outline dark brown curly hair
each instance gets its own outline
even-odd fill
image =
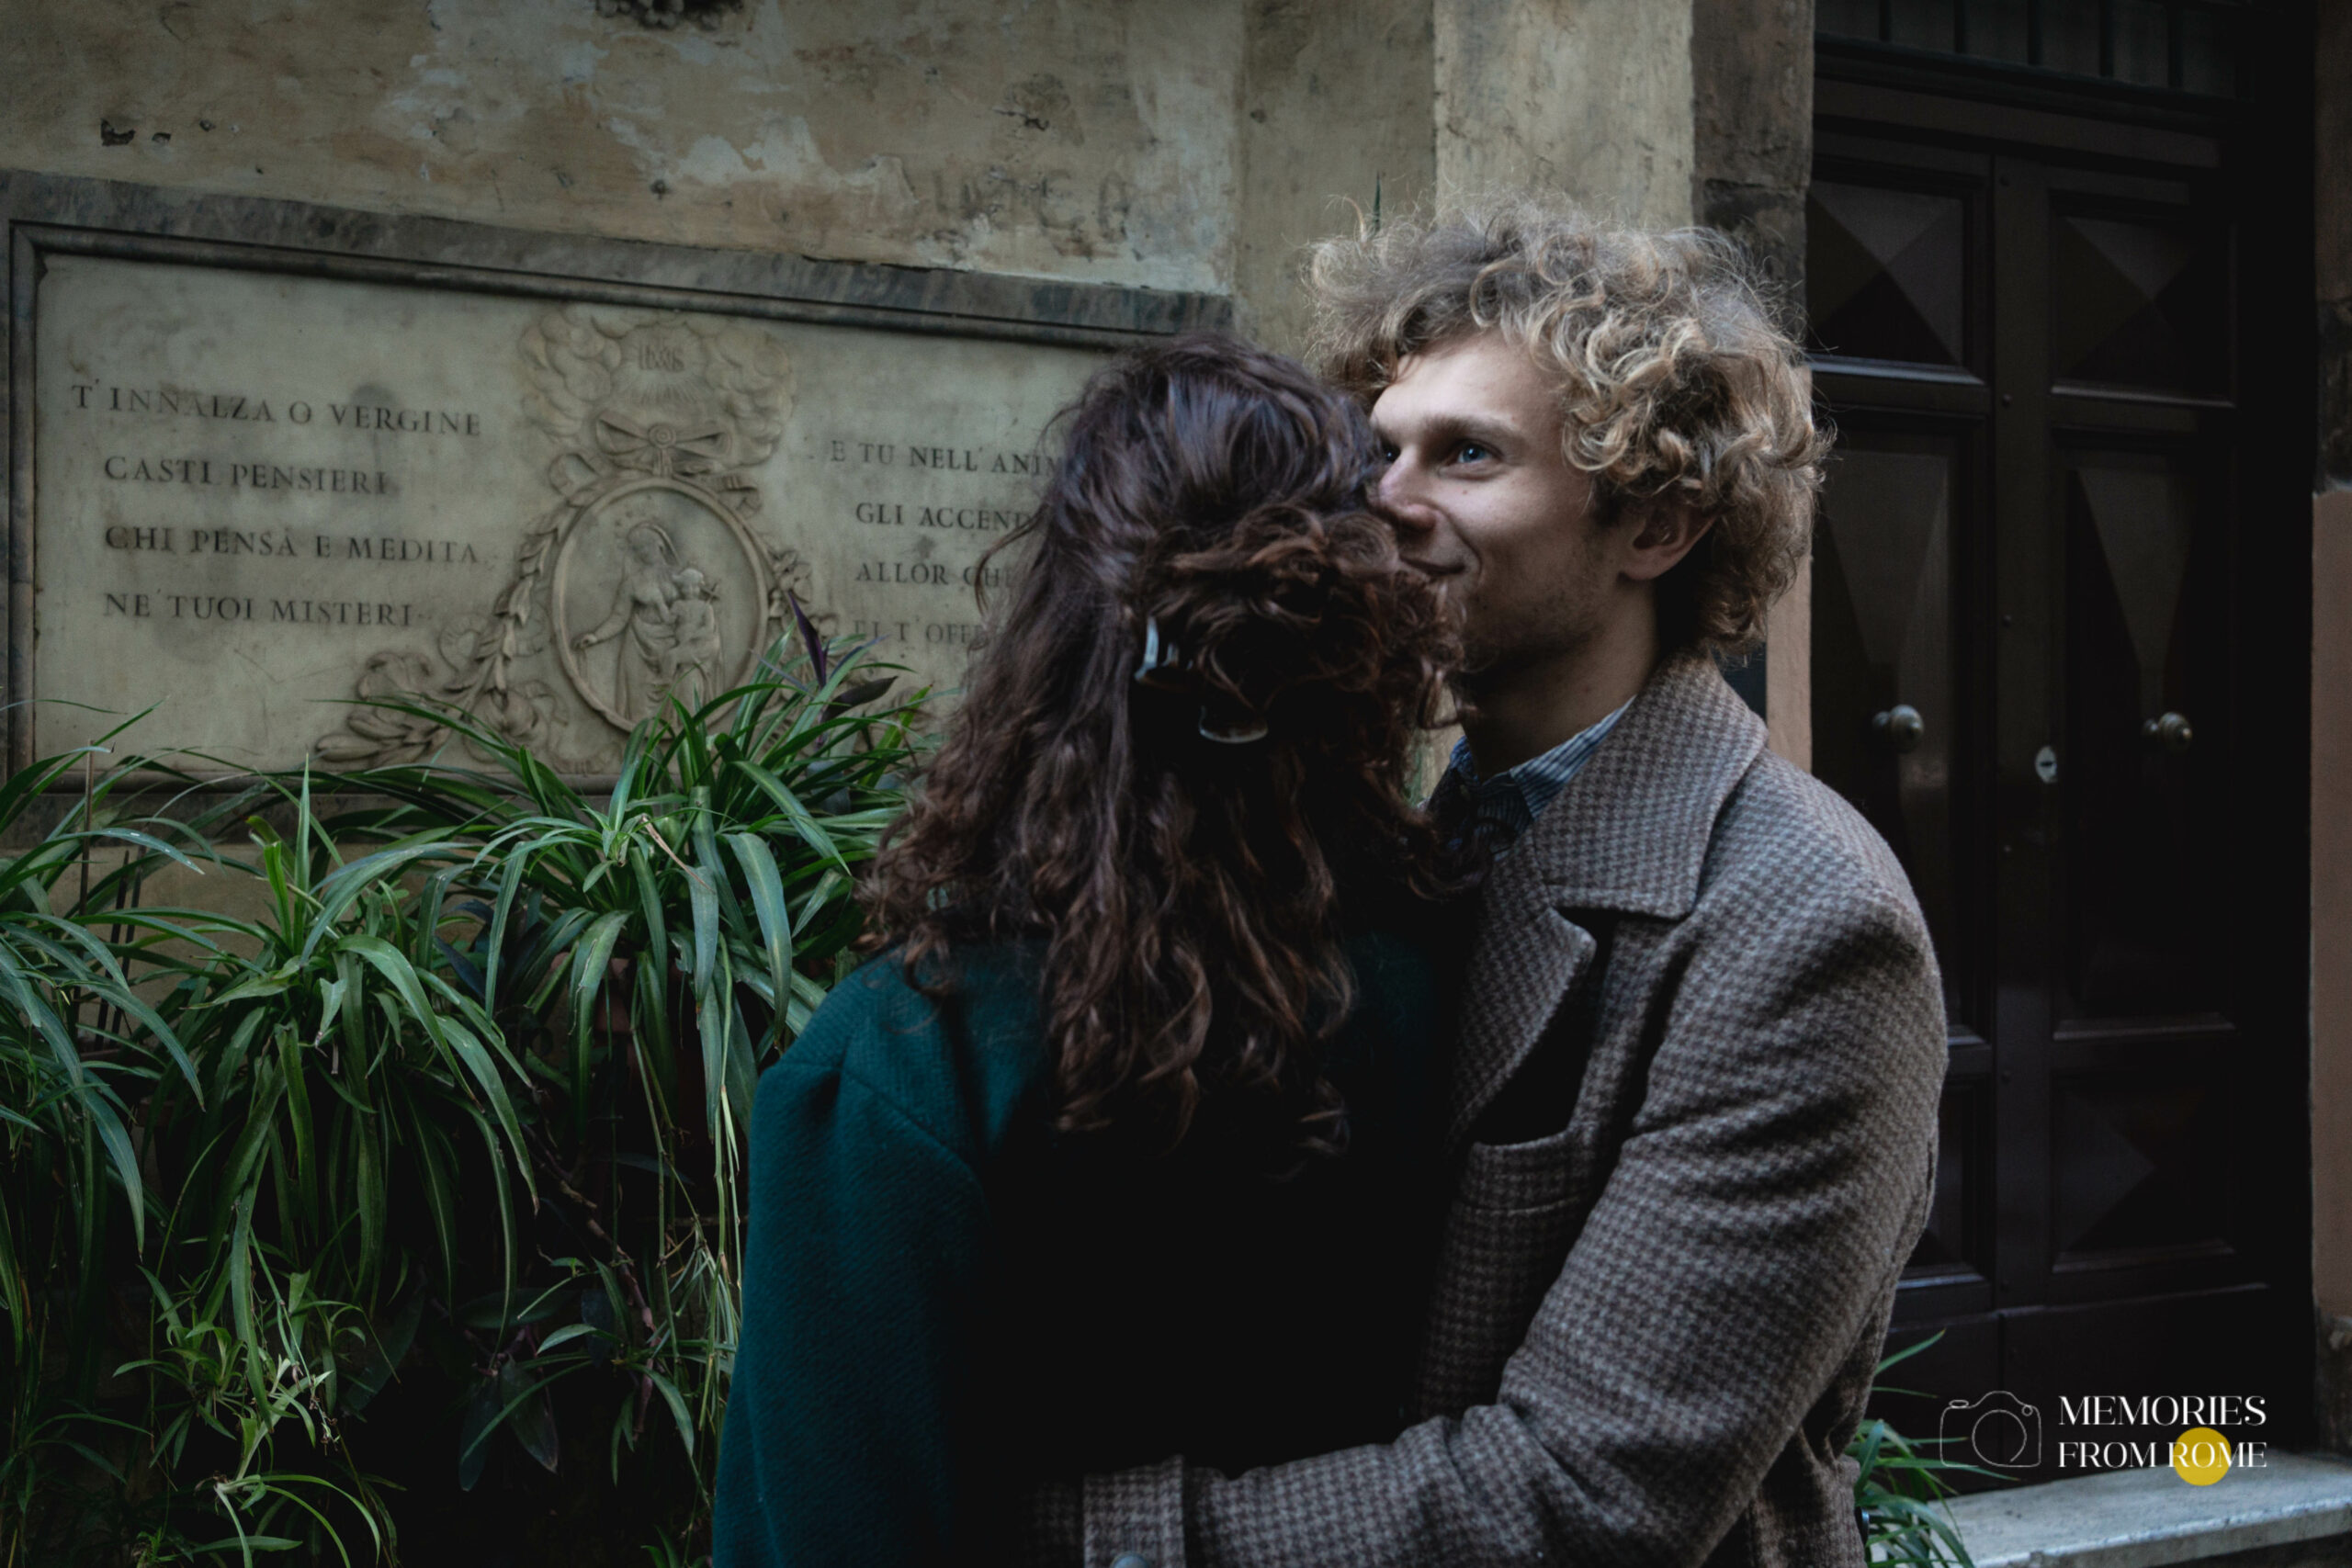
[[[875,943],[903,942],[908,972],[938,987],[950,948],[968,942],[1040,941],[1044,1017],[1064,1131],[1118,1130],[1168,1148],[1185,1138],[1205,1100],[1297,1134],[1293,1145],[1332,1147],[1345,1128],[1319,1050],[1354,998],[1341,942],[1342,912],[1425,910],[1454,885],[1436,834],[1406,795],[1406,766],[1416,731],[1438,723],[1456,645],[1436,592],[1398,554],[1391,527],[1363,508],[1377,450],[1362,413],[1293,362],[1217,335],[1194,335],[1125,355],[1098,372],[1062,419],[1063,451],[1033,518],[997,547],[1017,551],[1013,585],[975,654],[965,698],[911,807],[888,834],[864,889]],[[1136,679],[1150,626],[1179,654],[1147,683]]]

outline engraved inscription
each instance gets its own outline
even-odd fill
[[[799,604],[828,633],[874,640],[920,682],[951,694],[979,626],[977,598],[1004,579],[983,553],[1027,518],[1051,459],[1043,433],[1100,356],[1080,350],[670,311],[664,312],[110,258],[54,257],[36,299],[33,694],[35,745],[51,751],[102,734],[119,716],[154,707],[127,739],[137,747],[187,746],[237,765],[361,764],[444,753],[451,734],[429,720],[352,699],[453,705],[571,773],[609,773],[630,727],[673,700],[694,706],[753,675]]]

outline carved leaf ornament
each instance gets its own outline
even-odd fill
[[[547,315],[521,334],[526,412],[559,450],[545,472],[558,501],[523,527],[511,574],[485,615],[445,621],[432,652],[390,649],[368,659],[355,687],[360,700],[456,708],[571,773],[598,773],[628,730],[674,695],[693,705],[749,678],[788,617],[787,593],[806,591],[807,568],[797,553],[751,526],[763,497],[751,475],[775,454],[794,403],[794,374],[781,345],[763,331],[720,318],[573,305]],[[447,740],[445,724],[385,707],[354,706],[340,728],[315,742],[321,760],[345,767],[423,761]],[[594,734],[558,736],[584,707]],[[557,670],[580,700],[576,707],[559,702]]]

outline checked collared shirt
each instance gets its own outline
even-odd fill
[[[1629,702],[1544,753],[1483,779],[1477,775],[1466,739],[1456,741],[1446,772],[1429,799],[1429,809],[1440,821],[1458,823],[1463,831],[1487,844],[1494,853],[1501,853],[1519,839],[1581,770],[1631,705]]]

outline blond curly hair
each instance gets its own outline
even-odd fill
[[[1828,434],[1814,417],[1808,366],[1796,342],[1777,321],[1739,248],[1711,230],[1650,232],[1602,221],[1572,209],[1520,196],[1384,223],[1313,247],[1309,274],[1317,313],[1314,359],[1325,378],[1369,405],[1411,355],[1461,337],[1491,331],[1527,351],[1557,389],[1566,459],[1592,478],[1597,517],[1611,524],[1662,497],[1685,502],[1713,524],[1703,540],[1659,584],[1660,634],[1665,646],[1740,653],[1761,640],[1767,610],[1792,581],[1807,553]]]

